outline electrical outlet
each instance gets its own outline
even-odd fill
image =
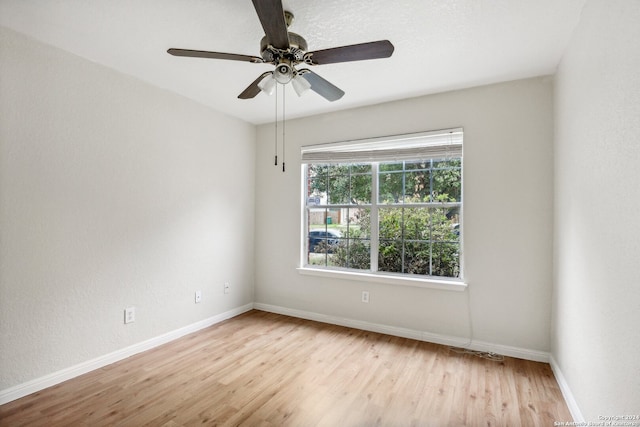
[[[369,291],[362,291],[362,300],[360,300],[364,303],[369,303]]]
[[[202,295],[201,291],[196,291],[195,294],[195,303],[200,303],[202,300]]]
[[[225,282],[224,285],[224,293],[227,294],[230,292],[230,284],[229,282]]]
[[[131,323],[135,321],[135,307],[129,307],[124,310],[124,323],[126,324]]]

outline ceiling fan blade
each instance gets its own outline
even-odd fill
[[[239,54],[226,53],[206,51],[171,48],[166,51],[171,55],[178,56],[189,57],[206,58],[215,59],[232,60],[256,63],[264,63],[263,59],[259,57]]]
[[[309,52],[305,56],[305,62],[315,65],[356,61],[383,58],[387,58],[391,56],[394,50],[394,47],[389,40],[381,40],[372,42],[345,46]]]
[[[270,71],[262,74],[247,87],[238,97],[240,99],[250,99],[255,97],[261,90],[258,85],[265,77],[274,73]]]
[[[302,76],[306,80],[311,84],[311,89],[329,101],[333,102],[341,98],[346,93],[326,80],[310,70],[306,69],[303,69],[298,71]]]
[[[255,9],[265,33],[267,42],[275,48],[285,50],[290,47],[287,27],[285,19],[284,12],[281,0],[252,0]]]

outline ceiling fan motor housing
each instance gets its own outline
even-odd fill
[[[285,50],[278,49],[268,44],[266,36],[261,39],[260,47],[261,55],[265,62],[273,64],[277,66],[282,58],[292,61],[295,65],[303,61],[304,61],[305,52],[307,51],[307,42],[303,37],[295,33],[289,32],[288,35],[289,37],[290,47]]]

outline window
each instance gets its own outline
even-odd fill
[[[316,268],[339,271],[356,271],[379,274],[425,276],[453,279],[461,279],[462,156],[462,129],[441,131],[306,147],[302,148],[304,208],[302,268]]]

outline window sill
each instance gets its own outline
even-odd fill
[[[304,267],[301,267],[297,268],[298,274],[307,275],[348,280],[363,281],[374,283],[379,283],[406,286],[453,291],[463,291],[467,288],[467,284],[461,280],[451,279],[442,279],[420,276],[413,277],[409,276],[377,273],[365,273]]]

